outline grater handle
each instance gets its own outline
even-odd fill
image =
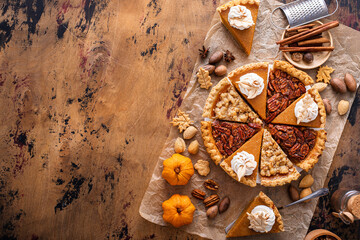
[[[336,6],[335,10],[331,13],[326,16],[330,16],[334,14],[338,9],[339,5],[338,0],[335,0],[336,4]]]
[[[273,14],[276,10],[281,8],[281,6],[277,7],[276,8],[272,10],[270,18],[272,24],[277,28],[282,29],[287,29],[276,25],[273,20]]]

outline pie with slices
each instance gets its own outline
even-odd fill
[[[226,236],[228,238],[235,237],[239,237],[250,236],[258,234],[262,234],[262,232],[258,232],[252,229],[251,224],[252,226],[251,220],[249,220],[251,214],[255,207],[266,207],[271,209],[275,218],[274,224],[272,226],[270,230],[265,233],[276,233],[284,231],[283,221],[281,216],[278,210],[272,200],[266,195],[261,191],[244,209],[232,227],[229,231]]]
[[[320,95],[318,91],[317,90],[313,88],[309,90],[295,101],[286,109],[277,116],[272,122],[272,123],[277,124],[282,123],[280,124],[285,124],[303,126],[311,127],[316,128],[323,128],[325,127],[326,119],[326,112],[324,104]],[[301,103],[302,99],[306,96],[307,93],[308,94],[310,99],[312,99],[317,106],[318,115],[312,120],[308,122],[297,121],[299,120],[296,116],[295,111],[299,109],[295,106],[299,106],[299,102]]]
[[[253,40],[254,36],[256,23],[260,2],[259,0],[233,0],[217,8],[217,12],[219,13],[222,23],[244,50],[247,55],[250,55]]]
[[[264,132],[261,153],[260,173],[261,183],[264,186],[280,186],[290,182],[297,179],[301,175],[296,169],[293,164],[278,144],[272,137],[268,130],[265,129]]]
[[[221,120],[232,121],[247,123],[257,123],[261,124],[262,120],[258,116],[245,102],[240,96],[234,87],[227,78],[223,78],[217,85],[211,89],[210,93],[205,105],[203,115],[201,116],[208,118],[213,118]]]
[[[228,77],[232,83],[234,85],[241,95],[250,105],[258,114],[262,119],[266,119],[266,109],[267,87],[267,83],[269,62],[260,62],[258,63],[254,63],[245,65],[238,68],[229,73]],[[253,98],[248,98],[248,96],[241,91],[239,83],[240,83],[240,78],[250,73],[255,74],[259,76],[263,80],[264,88],[260,94]]]
[[[257,170],[259,165],[260,154],[260,150],[262,139],[264,129],[261,129],[260,131],[255,134],[252,138],[245,143],[236,151],[231,155],[223,161],[222,161],[220,165],[225,171],[230,176],[236,180],[244,184],[249,186],[254,187],[256,186],[257,172],[258,174]],[[252,174],[247,176],[247,175],[243,176],[239,181],[239,177],[237,174],[231,166],[232,165],[231,163],[233,159],[237,154],[242,152],[243,151],[244,151],[249,154],[253,155],[256,163],[256,167]]]
[[[247,64],[236,69],[231,72],[215,86],[211,90],[205,104],[203,115],[207,121],[201,121],[201,127],[202,137],[207,151],[213,161],[223,169],[232,178],[248,186],[255,187],[259,178],[261,185],[270,187],[281,186],[299,178],[300,174],[296,168],[296,166],[308,172],[317,163],[325,147],[326,137],[326,131],[318,128],[324,128],[326,120],[326,113],[321,96],[316,89],[310,89],[306,92],[306,87],[314,82],[310,76],[304,72],[297,69],[287,62],[281,61],[275,61],[271,70],[269,72],[269,63],[265,62]],[[303,122],[297,119],[302,117]]]

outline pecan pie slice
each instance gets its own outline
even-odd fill
[[[240,122],[249,123],[257,123],[261,124],[262,122],[258,116],[245,102],[242,98],[236,91],[234,87],[227,78],[224,78],[214,87],[211,90],[205,104],[203,115],[203,117],[212,118],[223,120]]]
[[[261,154],[260,173],[261,185],[266,186],[270,186],[274,187],[283,185],[297,179],[300,175],[284,152],[277,143],[272,137],[268,130],[265,129],[264,132],[262,144]]]
[[[223,159],[228,157],[241,147],[244,143],[257,133],[261,128],[261,124],[251,123],[247,124],[241,123],[235,123],[215,120],[214,122],[206,121],[201,121],[201,129],[205,147],[210,155],[211,159],[218,165]]]
[[[282,112],[292,103],[306,92],[305,86],[314,83],[313,79],[306,73],[295,68],[289,63],[282,61],[274,61],[274,65],[272,70],[270,71],[269,75],[267,93],[267,117],[265,121],[267,123],[271,122],[278,114]]]
[[[318,161],[319,157],[321,156],[322,152],[325,147],[326,135],[326,131],[324,130],[315,131],[315,130],[304,127],[299,127],[283,125],[277,125],[269,124],[269,130],[271,134],[276,141],[281,147],[288,156],[291,161],[297,166],[307,171],[311,169]]]
[[[272,123],[277,124],[286,124],[293,125],[306,126],[316,128],[323,128],[325,127],[326,119],[326,113],[324,104],[322,99],[320,95],[317,90],[313,88],[309,90],[302,96],[295,101],[286,109],[276,117],[275,118],[272,122]],[[298,121],[295,111],[299,111],[300,106],[301,107],[305,107],[302,101],[306,95],[307,93],[309,96],[317,106],[317,115],[314,120],[308,121],[306,122],[302,121]]]

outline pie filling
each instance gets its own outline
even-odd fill
[[[212,134],[216,145],[218,149],[221,154],[227,157],[231,155],[245,143],[249,139],[253,136],[261,129],[261,125],[256,123],[250,123],[246,124],[242,123],[234,123],[216,120],[212,124]]]
[[[277,115],[286,109],[289,105],[306,92],[305,85],[298,79],[294,77],[283,71],[277,69],[275,70],[271,70],[269,74],[267,94],[267,107],[266,111],[267,113],[267,117],[265,121],[267,123],[271,122]]]
[[[298,162],[304,160],[312,149],[314,148],[317,134],[314,130],[304,127],[299,127],[284,125],[277,125],[269,124],[268,126],[271,134],[275,140],[281,147],[288,156],[290,160]]]

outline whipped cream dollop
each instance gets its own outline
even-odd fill
[[[257,232],[262,232],[260,233],[268,232],[271,230],[275,222],[275,215],[272,209],[264,205],[258,205],[252,210],[250,214],[248,213],[247,213],[250,224],[249,228]]]
[[[309,93],[306,93],[304,97],[296,103],[294,112],[297,119],[297,124],[301,123],[299,122],[303,122],[305,123],[313,121],[317,116],[318,114],[318,106],[314,100]]]
[[[240,77],[239,81],[237,81],[237,83],[241,92],[242,93],[247,96],[248,99],[252,99],[261,94],[264,88],[264,82],[263,78],[258,75],[254,73],[248,73]]]
[[[231,7],[229,12],[228,17],[229,24],[233,27],[238,29],[241,30],[247,29],[254,25],[254,22],[251,15],[251,11],[244,6],[238,5]]]
[[[254,155],[250,154],[249,153],[245,151],[241,151],[236,154],[231,161],[231,167],[236,174],[237,174],[239,182],[244,176],[248,176],[252,174],[257,165],[257,163],[255,160]]]

